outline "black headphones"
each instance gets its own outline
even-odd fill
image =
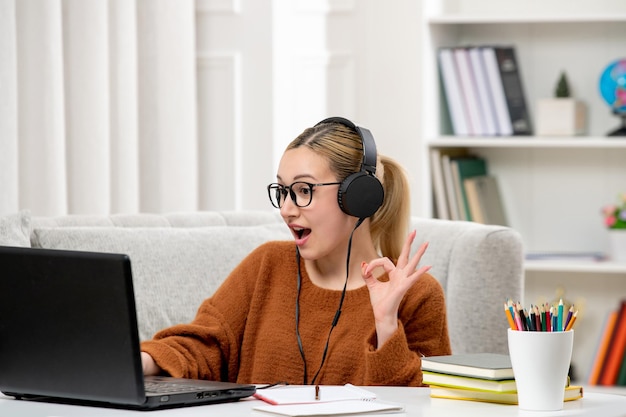
[[[357,126],[349,120],[341,117],[330,117],[319,122],[315,126],[327,123],[336,123],[341,124],[351,129],[357,133],[361,140],[363,148],[363,159],[361,165],[360,171],[350,175],[341,182],[338,193],[338,203],[343,212],[349,215],[362,219],[370,217],[382,206],[384,198],[384,192],[382,184],[375,175],[376,169],[377,155],[376,146],[373,136],[369,130],[365,128]]]

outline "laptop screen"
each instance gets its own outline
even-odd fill
[[[0,390],[13,393],[131,404],[142,404],[145,400],[130,261],[126,255],[40,249],[2,247],[0,253]]]

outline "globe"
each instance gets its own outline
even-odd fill
[[[622,136],[626,135],[626,58],[622,58],[614,61],[607,65],[600,76],[599,85],[599,89],[602,97],[609,106],[614,114],[619,115],[622,119],[622,127],[608,134],[610,136]]]

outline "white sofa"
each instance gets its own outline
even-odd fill
[[[123,253],[130,255],[133,275],[141,340],[149,338],[158,330],[170,325],[191,320],[202,300],[210,295],[240,260],[255,247],[268,240],[292,239],[277,212],[253,211],[231,212],[205,212],[95,216],[74,215],[55,217],[31,217],[27,210],[10,215],[0,216],[0,245],[37,247]],[[429,248],[422,262],[433,266],[431,273],[442,283],[446,296],[450,336],[453,353],[485,352],[507,353],[506,322],[502,303],[509,297],[520,301],[523,293],[522,244],[520,235],[510,228],[465,222],[412,218],[412,225],[418,232],[416,242],[429,241]]]

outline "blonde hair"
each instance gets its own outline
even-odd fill
[[[394,159],[384,156],[378,155],[377,166],[377,176],[383,185],[384,193],[384,199],[382,205],[370,219],[370,231],[373,242],[382,255],[387,257],[395,262],[398,258],[407,232],[410,216],[410,206],[409,183],[403,168]],[[287,146],[286,150],[298,148],[303,146],[315,152],[326,159],[332,172],[336,175],[338,181],[345,179],[350,175],[361,170],[361,165],[363,158],[363,145],[360,137],[354,130],[340,123],[324,123],[306,129]]]

